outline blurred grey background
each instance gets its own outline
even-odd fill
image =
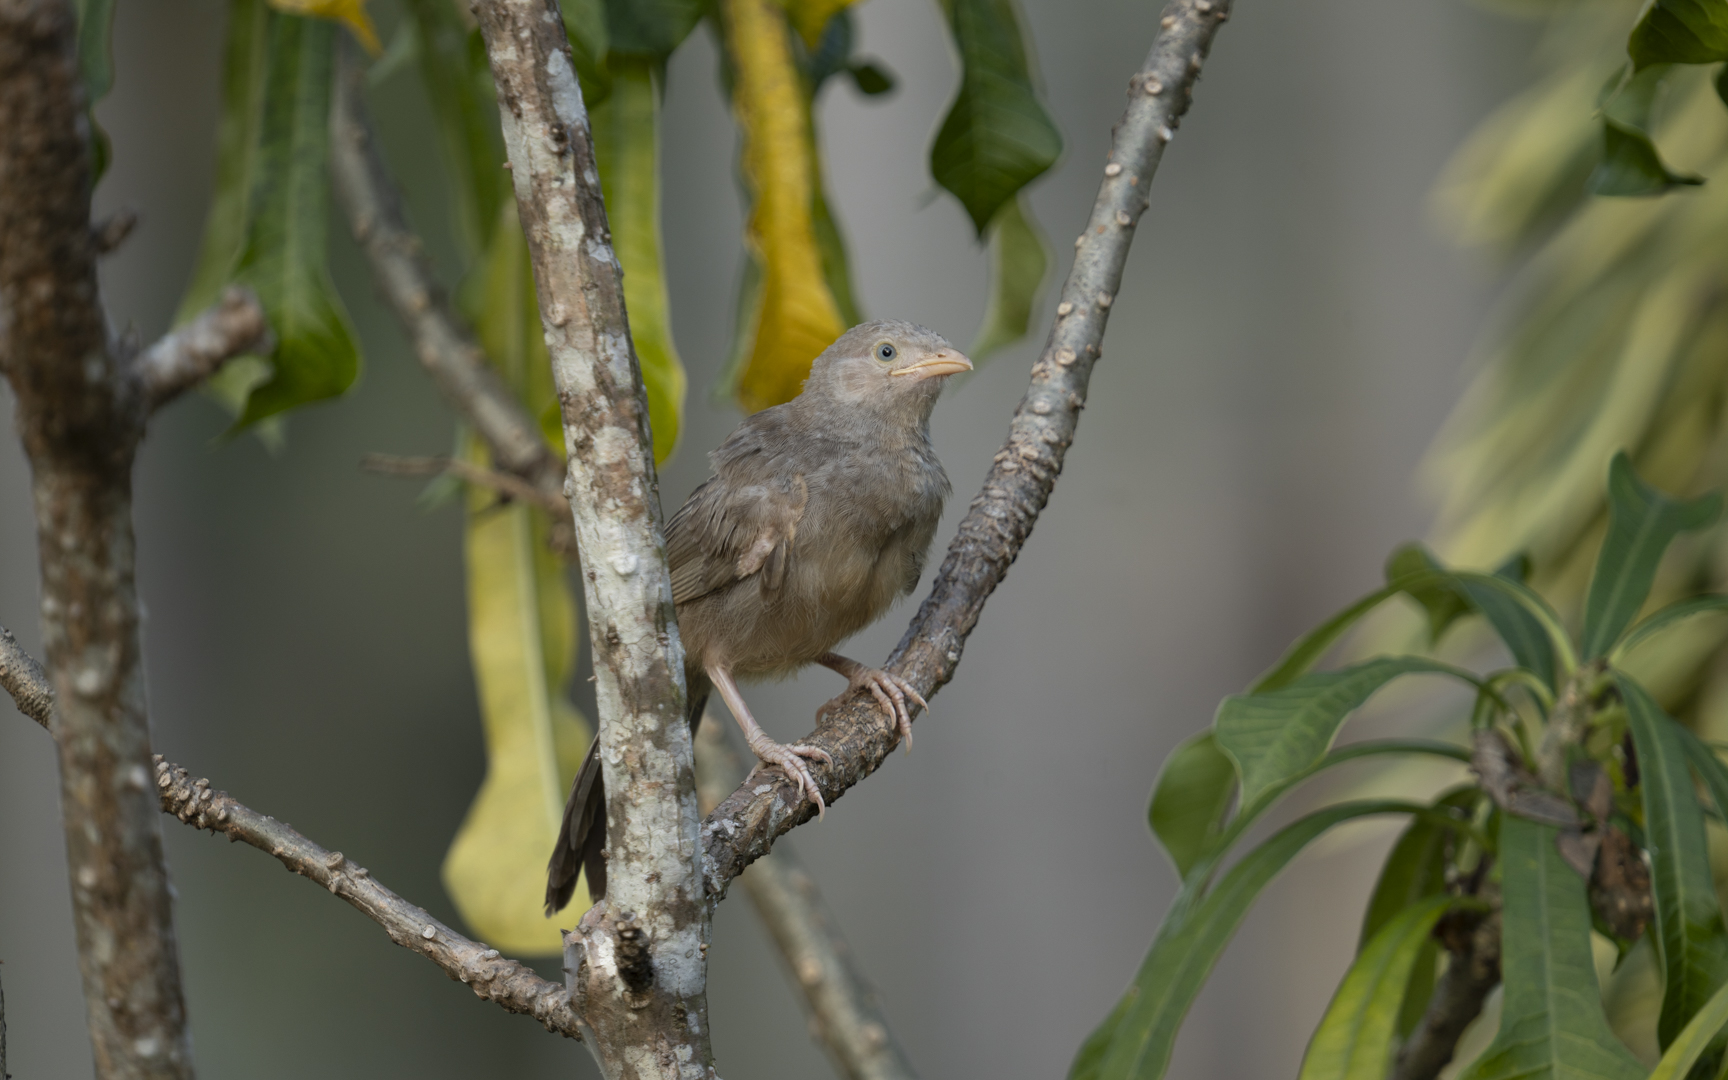
[[[1143,816],[1159,762],[1301,631],[1375,583],[1388,549],[1426,526],[1411,470],[1464,383],[1463,359],[1482,324],[1493,278],[1433,233],[1424,202],[1438,168],[1466,131],[1525,77],[1529,32],[1459,1],[1245,0],[1220,36],[1191,114],[1164,160],[1113,317],[1090,403],[1058,491],[916,743],[792,841],[817,876],[925,1076],[1057,1077],[1130,978],[1176,886]],[[138,470],[138,537],[155,744],[167,756],[372,868],[385,883],[453,921],[437,867],[482,773],[481,738],[465,643],[457,513],[416,508],[417,484],[360,473],[364,452],[443,453],[452,422],[380,305],[349,241],[333,237],[335,271],[366,344],[368,366],[354,395],[292,418],[286,452],[273,458],[253,439],[217,442],[225,417],[201,398],[179,403],[154,424]],[[594,1076],[582,1048],[477,1000],[348,908],[261,855],[165,821],[195,1046],[204,1077]],[[983,311],[987,269],[961,208],[928,180],[924,154],[957,78],[935,3],[873,0],[856,9],[862,47],[901,77],[886,103],[831,83],[820,110],[831,186],[868,313],[916,320],[964,343]],[[115,91],[99,111],[115,151],[97,206],[136,206],[144,224],[103,273],[111,312],[150,340],[165,329],[191,267],[210,185],[224,3],[214,0],[143,0],[118,5]],[[1187,1078],[1290,1075],[1351,953],[1384,831],[1309,853],[1266,894],[1189,1018],[1171,1074]],[[739,418],[707,397],[726,346],[740,246],[732,127],[717,88],[713,43],[700,29],[670,66],[664,134],[667,249],[675,331],[694,388],[683,446],[663,475],[669,509],[706,475],[705,454]],[[0,941],[13,1073],[22,1080],[89,1077],[51,749],[42,731],[5,709],[0,719]],[[1062,272],[1091,201],[1125,86],[1155,34],[1158,5],[1126,0],[1023,0],[1067,155],[1031,195]],[[719,912],[709,997],[722,1076],[813,1077],[828,1070],[741,891]],[[1037,343],[1024,344],[948,394],[933,427],[957,491],[943,544],[1002,439]],[[0,620],[37,650],[35,557],[27,474],[0,388]],[[443,236],[434,139],[408,71],[374,95],[389,149],[426,231]],[[822,670],[750,694],[770,732],[795,738],[839,682]],[[913,609],[909,602],[847,650],[870,661],[884,657]]]

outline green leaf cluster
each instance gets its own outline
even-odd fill
[[[1625,950],[1647,933],[1663,976],[1655,1036],[1665,1054],[1654,1076],[1715,1075],[1728,1040],[1728,938],[1706,841],[1707,810],[1728,808],[1728,769],[1711,748],[1668,715],[1622,661],[1707,612],[1728,610],[1728,597],[1692,597],[1636,621],[1675,539],[1716,521],[1718,498],[1675,499],[1644,482],[1620,454],[1606,478],[1611,526],[1597,553],[1582,624],[1575,639],[1551,605],[1522,582],[1524,560],[1512,560],[1494,575],[1451,570],[1416,545],[1400,549],[1387,563],[1387,583],[1306,635],[1246,693],[1224,699],[1211,729],[1180,744],[1167,761],[1153,792],[1148,822],[1181,876],[1181,885],[1131,986],[1076,1054],[1069,1080],[1156,1080],[1165,1073],[1183,1018],[1259,893],[1306,845],[1336,825],[1370,815],[1405,814],[1412,820],[1392,849],[1366,907],[1357,955],[1308,1045],[1301,1080],[1369,1080],[1390,1075],[1400,1047],[1422,1020],[1453,942],[1499,933],[1503,993],[1499,1026],[1490,1044],[1458,1074],[1468,1080],[1635,1078],[1652,1075],[1613,1033],[1597,983],[1591,940],[1594,926]],[[1466,781],[1430,803],[1375,801],[1323,804],[1244,852],[1236,851],[1248,831],[1282,796],[1318,773],[1348,760],[1411,754],[1440,755],[1474,766]],[[1314,668],[1369,613],[1400,596],[1426,614],[1432,646],[1459,622],[1478,618],[1513,658],[1514,667],[1479,674],[1424,655],[1378,655],[1331,671]],[[1383,687],[1417,674],[1443,676],[1474,690],[1469,743],[1393,741],[1333,745],[1345,724]],[[1650,871],[1647,886],[1612,876],[1597,850],[1631,842]],[[1652,918],[1628,924],[1622,915],[1647,887]]]

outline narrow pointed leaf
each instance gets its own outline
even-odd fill
[[[1220,835],[1236,790],[1235,766],[1219,748],[1215,734],[1209,730],[1182,743],[1171,754],[1160,773],[1149,809],[1149,825],[1182,877],[1213,847]]]
[[[1435,646],[1456,621],[1472,612],[1472,605],[1455,584],[1444,576],[1445,569],[1422,544],[1412,543],[1396,549],[1385,564],[1385,577],[1389,584],[1409,581],[1403,591],[1421,606],[1429,619],[1429,644]]]
[[[1676,726],[1675,733],[1686,754],[1690,766],[1704,782],[1718,813],[1724,820],[1728,822],[1728,769],[1712,747],[1683,726]]]
[[[748,359],[736,382],[739,404],[752,412],[796,397],[815,357],[845,330],[835,298],[824,273],[813,210],[818,173],[806,95],[793,56],[785,16],[774,0],[724,0],[726,41],[734,61],[733,108],[743,135],[743,170],[754,199],[745,240],[761,271],[757,304],[739,331],[749,343]]]
[[[236,427],[345,392],[355,380],[361,363],[358,345],[326,267],[328,188],[326,168],[333,69],[334,26],[326,21],[273,14],[267,32],[268,71],[261,138],[247,243],[236,277],[257,291],[277,340],[270,378],[252,389]]]
[[[566,793],[587,747],[590,729],[566,696],[578,649],[574,598],[561,561],[548,549],[544,512],[518,504],[498,506],[496,493],[471,491],[468,500],[465,541],[470,647],[487,745],[487,776],[446,856],[442,880],[461,914],[481,938],[517,955],[550,955],[562,950],[557,924],[542,913],[546,856],[556,838]],[[463,300],[488,358],[533,415],[553,418],[543,434],[557,440],[555,397],[527,252],[512,202],[501,203],[492,244]],[[484,450],[470,437],[464,452],[473,461],[485,463]],[[573,903],[585,910],[587,898],[580,894]]]
[[[1375,935],[1360,952],[1342,982],[1307,1049],[1298,1080],[1382,1080],[1397,1040],[1397,1023],[1404,997],[1421,953],[1432,943],[1431,930],[1453,901],[1450,896],[1432,896],[1404,909]]]
[[[1647,1080],[1683,1080],[1690,1075],[1694,1066],[1728,1025],[1728,984],[1712,996],[1668,1047]]]
[[[1203,898],[1196,897],[1202,883],[1195,878],[1185,885],[1160,929],[1125,999],[1128,1008],[1117,1007],[1107,1050],[1100,1053],[1093,1039],[1086,1042],[1087,1064],[1097,1060],[1096,1070],[1085,1073],[1089,1080],[1157,1080],[1164,1075],[1181,1022],[1227,944],[1263,888],[1307,844],[1337,824],[1367,816],[1392,813],[1425,813],[1427,808],[1394,800],[1339,804],[1301,818],[1243,857]],[[1076,1078],[1081,1061],[1077,1060],[1069,1075]]]
[[[1665,64],[1643,69],[1628,80],[1619,74],[1610,83],[1602,103],[1603,144],[1601,158],[1587,185],[1593,194],[1609,196],[1640,196],[1660,194],[1677,186],[1703,184],[1703,177],[1672,171],[1662,160],[1651,136],[1652,115],[1669,69]]]
[[[1610,527],[1599,555],[1586,603],[1583,656],[1587,659],[1606,654],[1645,602],[1661,558],[1676,535],[1712,524],[1720,512],[1721,498],[1714,494],[1687,501],[1676,500],[1642,482],[1635,472],[1625,452],[1615,455],[1609,474]]]
[[[1502,963],[1504,990],[1500,1027],[1492,1043],[1461,1077],[1468,1080],[1640,1080],[1646,1071],[1611,1031],[1603,1011],[1590,943],[1591,920],[1582,879],[1567,865],[1555,846],[1559,830],[1504,813],[1500,818],[1499,856],[1503,872]]]
[[[656,461],[665,461],[677,443],[686,389],[686,375],[673,341],[663,267],[658,149],[658,97],[653,81],[652,61],[616,58],[609,64],[613,90],[605,103],[592,109],[590,119],[614,247],[624,271],[625,304],[630,316],[630,328],[647,394]]]
[[[1026,336],[1049,264],[1047,247],[1026,206],[1024,196],[1020,195],[1002,204],[988,230],[992,285],[982,324],[967,354],[976,362],[996,351],[1017,342]]]
[[[1490,624],[1506,645],[1518,666],[1534,673],[1552,689],[1558,686],[1553,636],[1533,612],[1527,599],[1514,590],[1530,591],[1522,584],[1522,574],[1513,575],[1523,561],[1515,560],[1485,580],[1479,575],[1462,577],[1459,586],[1475,608]]]
[[[1615,676],[1627,708],[1628,726],[1636,748],[1645,820],[1645,837],[1652,864],[1651,882],[1656,914],[1655,946],[1664,972],[1665,991],[1658,1026],[1659,1040],[1666,1047],[1728,976],[1728,936],[1714,887],[1702,810],[1698,802],[1679,727],[1636,681],[1623,674]]]
[[[1322,760],[1346,718],[1380,688],[1401,675],[1418,672],[1448,674],[1473,683],[1475,679],[1459,669],[1421,657],[1382,657],[1335,672],[1310,673],[1279,689],[1229,697],[1221,704],[1215,724],[1219,747],[1236,765],[1241,779],[1243,807],[1251,807],[1288,777],[1295,776]]]
[[[1628,39],[1628,53],[1637,69],[1660,63],[1706,64],[1728,60],[1728,5],[1719,0],[1657,0],[1645,10]]]
[[[1278,690],[1289,685],[1309,670],[1353,626],[1382,603],[1403,591],[1400,587],[1388,586],[1363,597],[1299,639],[1270,671],[1261,677],[1250,689],[1251,695]]]
[[[450,0],[407,0],[406,11],[418,31],[420,73],[436,123],[450,181],[457,231],[468,262],[479,258],[490,244],[490,231],[498,220],[500,203],[508,194],[509,177],[503,168],[504,154],[489,72],[484,57],[470,47],[471,32]]]
[[[1701,595],[1676,602],[1652,614],[1629,630],[1615,647],[1611,656],[1616,660],[1627,655],[1644,642],[1679,622],[1701,615],[1728,613],[1728,596],[1714,595]]]
[[[1000,208],[1056,161],[1062,149],[1061,135],[1038,99],[1027,51],[1022,40],[1018,11],[1012,0],[941,0],[962,66],[959,91],[938,131],[930,156],[930,172],[938,184],[955,195],[967,210],[981,238]]]

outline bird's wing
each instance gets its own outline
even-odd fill
[[[808,501],[808,489],[802,474],[792,473],[744,482],[722,475],[710,479],[693,493],[667,524],[668,556],[675,604],[681,604],[755,575],[765,593],[776,591],[785,579],[796,531]]]

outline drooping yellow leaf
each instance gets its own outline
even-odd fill
[[[761,271],[760,298],[749,327],[749,358],[737,381],[737,400],[750,412],[796,397],[815,357],[845,329],[834,297],[825,278],[812,213],[816,171],[806,95],[792,56],[784,13],[773,0],[723,0],[727,40],[735,65],[733,105],[744,140],[743,171],[755,197],[745,240]]]
[[[465,537],[471,655],[482,712],[488,758],[486,778],[447,855],[443,868],[444,884],[465,921],[484,940],[514,955],[553,955],[561,950],[558,922],[542,915],[546,861],[556,838],[565,798],[591,733],[563,691],[573,671],[578,644],[575,604],[562,562],[546,545],[548,523],[541,509],[500,502],[494,492],[476,490],[469,493]],[[466,297],[483,348],[534,415],[552,418],[548,438],[558,438],[554,395],[524,241],[511,203],[506,201],[489,250]],[[465,441],[464,456],[484,464],[486,452],[472,436]],[[578,913],[589,905],[581,888],[572,903]]]
[[[381,54],[382,48],[372,23],[365,9],[365,0],[268,0],[271,7],[292,14],[331,19],[346,25],[369,53],[375,56]]]
[[[626,308],[648,400],[656,461],[665,461],[676,445],[686,392],[686,376],[672,338],[664,274],[660,216],[657,113],[659,101],[653,82],[654,61],[646,59],[613,57],[608,66],[613,80],[611,96],[591,110],[590,119],[614,249],[622,266]]]
[[[783,0],[784,7],[793,26],[798,32],[806,47],[812,50],[816,48],[826,27],[834,15],[855,4],[858,0]]]

